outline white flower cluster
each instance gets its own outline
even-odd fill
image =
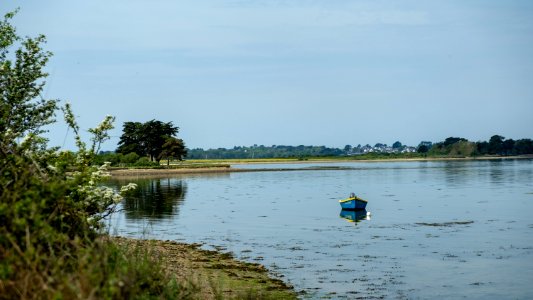
[[[130,183],[126,185],[121,187],[120,192],[123,195],[137,188],[137,184],[133,183]]]
[[[123,199],[121,195],[115,192],[112,188],[106,187],[98,187],[89,185],[87,186],[80,186],[78,190],[80,193],[84,195],[84,199],[83,204],[88,207],[97,206],[98,210],[103,211],[107,207],[112,204],[117,204]]]
[[[77,123],[69,103],[66,103],[62,109],[64,113],[64,117],[65,121],[74,132],[75,136],[76,145],[78,149],[75,159],[75,170],[67,175],[67,180],[74,180],[81,183],[73,194],[74,197],[79,200],[81,204],[89,215],[87,221],[97,228],[100,221],[113,212],[116,205],[123,200],[123,196],[128,192],[136,188],[136,185],[131,183],[123,187],[118,191],[112,188],[103,186],[98,183],[111,176],[107,169],[111,163],[106,162],[96,170],[92,171],[91,165],[94,161],[94,157],[99,151],[101,144],[110,138],[108,131],[113,129],[113,123],[115,119],[113,116],[106,116],[104,120],[95,128],[91,128],[87,131],[92,134],[91,140],[92,144],[90,148],[83,142],[79,133],[80,129]]]
[[[87,185],[79,186],[78,190],[83,196],[83,204],[87,207],[96,207],[99,212],[103,214],[106,210],[108,211],[110,207],[119,203],[123,200],[123,195],[130,191],[135,189],[137,185],[133,183],[128,183],[130,184],[121,187],[120,192],[118,192],[114,189],[109,187],[98,186],[97,183],[110,176],[110,174],[107,169],[110,163],[106,162],[95,171],[91,173],[90,178]],[[90,220],[97,222],[101,218],[94,218]]]
[[[98,168],[95,172],[92,172],[91,176],[91,180],[93,180],[97,182],[101,181],[103,179],[108,178],[111,176],[108,170],[109,165],[110,167],[111,162],[104,162],[104,164]]]

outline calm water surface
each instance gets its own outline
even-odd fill
[[[479,161],[347,163],[278,165],[283,168],[321,166],[347,167],[341,170],[329,170],[237,173],[210,175],[192,175],[159,179],[144,179],[110,182],[111,186],[135,181],[139,186],[137,194],[125,200],[121,211],[109,221],[117,235],[203,243],[204,247],[233,252],[238,258],[263,264],[298,290],[307,292],[302,297],[317,298],[325,296],[336,298],[421,298],[518,299],[533,298],[533,160],[499,160],[495,161]],[[370,216],[342,212],[337,201],[352,192],[369,201],[367,208]],[[246,168],[272,167],[250,165]]]

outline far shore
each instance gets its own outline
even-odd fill
[[[405,162],[428,161],[465,161],[488,160],[532,159],[533,155],[524,155],[520,156],[492,156],[470,157],[439,157],[417,158],[400,158],[368,159],[332,158],[327,159],[317,158],[311,158],[307,160],[283,159],[253,159],[231,160],[210,160],[214,165],[223,163],[229,166],[210,166],[206,164],[202,167],[177,167],[173,164],[171,168],[152,169],[122,168],[111,169],[110,172],[113,177],[132,177],[143,176],[154,177],[171,175],[192,174],[218,174],[240,172],[258,172],[281,171],[293,171],[334,170],[343,170],[351,168],[329,166],[320,167],[322,166],[300,168],[271,168],[267,167],[263,168],[248,169],[235,167],[231,167],[228,165],[239,165],[258,164],[267,166],[273,164],[295,164],[318,163],[340,163],[345,162],[364,163],[387,162]],[[194,162],[202,163],[202,160],[194,160]]]

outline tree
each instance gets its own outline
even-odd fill
[[[0,95],[1,99],[0,108],[0,133],[2,145],[26,136],[36,136],[44,131],[42,127],[53,122],[53,117],[57,108],[57,100],[45,99],[41,96],[47,75],[43,70],[53,53],[44,51],[41,46],[47,41],[43,35],[32,38],[28,37],[23,40],[17,35],[15,29],[9,22],[17,12],[5,14],[4,20],[0,22]],[[15,52],[14,61],[9,60],[10,48],[19,41],[21,46]]]
[[[0,166],[0,282],[0,298],[68,298],[71,294],[84,298],[91,297],[102,298],[92,293],[97,289],[109,289],[104,283],[90,286],[89,280],[78,280],[81,258],[91,255],[89,249],[93,243],[100,243],[96,239],[103,224],[101,220],[110,214],[121,197],[115,190],[99,185],[99,181],[106,176],[105,166],[97,168],[90,165],[100,144],[109,138],[108,132],[112,127],[113,117],[109,116],[97,127],[90,129],[92,144],[88,147],[81,139],[78,127],[68,104],[64,108],[66,122],[74,130],[78,150],[75,154],[55,148],[48,148],[42,135],[44,126],[54,122],[53,118],[57,108],[57,100],[46,100],[41,95],[47,74],[43,70],[51,54],[40,47],[46,41],[44,36],[20,38],[9,21],[16,13],[8,13],[0,23]],[[69,290],[62,287],[71,284],[75,288],[86,284],[92,296],[82,294],[79,288]],[[10,55],[10,49],[16,47],[14,55]],[[134,186],[129,185],[123,192]]]
[[[514,149],[515,141],[512,139],[508,139],[502,142],[502,153],[506,155],[510,155],[514,154]]]
[[[140,156],[147,156],[148,154],[145,148],[144,133],[143,124],[139,122],[125,122],[123,125],[123,133],[118,144],[119,146],[116,151],[116,152],[124,154],[135,153]]]
[[[417,152],[420,153],[426,153],[432,148],[433,144],[432,142],[428,141],[421,141],[417,147]]]
[[[349,145],[345,145],[344,150],[344,152],[348,153],[351,152],[352,148],[352,146],[348,144]]]
[[[515,142],[514,148],[514,152],[517,154],[533,154],[533,140],[529,139],[520,139]]]
[[[443,146],[449,146],[461,141],[468,141],[467,139],[455,137],[447,137],[443,143]]]
[[[168,138],[173,137],[178,133],[179,128],[173,125],[172,122],[165,123],[157,120],[152,120],[145,123],[135,122],[125,122],[123,126],[123,133],[118,144],[117,152],[127,154],[132,152],[142,156],[149,156],[151,161],[160,161],[160,155],[163,150],[163,146]]]
[[[155,161],[160,162],[159,154],[162,152],[163,146],[168,138],[174,136],[179,132],[179,128],[174,126],[171,122],[166,123],[159,121],[155,120],[151,120],[143,124],[144,130],[145,145],[147,153],[150,157],[151,161],[157,160]]]
[[[478,154],[481,155],[485,155],[489,153],[489,143],[485,141],[481,141],[476,143],[477,151]]]
[[[489,141],[489,154],[501,154],[503,150],[503,142],[505,138],[503,136],[497,135],[495,135],[491,137]]]
[[[444,140],[446,141],[440,142],[435,144],[429,149],[428,154],[433,155],[457,155],[458,152],[462,153],[463,151],[458,151],[460,148],[465,145],[464,143],[469,141],[467,139],[456,137],[449,137]],[[454,145],[458,143],[463,143],[459,145]]]
[[[418,153],[427,153],[429,150],[429,148],[425,145],[420,145],[417,150]]]
[[[397,140],[394,144],[393,142],[392,148],[397,149],[401,148],[402,147],[402,143],[398,141]]]
[[[475,153],[476,149],[476,144],[472,142],[466,141],[459,141],[449,146],[449,154],[447,155],[454,156],[459,156],[468,157]]]
[[[159,160],[163,159],[167,159],[167,166],[168,166],[171,158],[177,159],[181,161],[183,160],[187,153],[183,140],[172,137],[168,137],[162,147],[162,150],[158,157]]]
[[[95,175],[90,163],[102,143],[110,138],[108,131],[113,128],[114,117],[108,115],[99,126],[88,130],[92,135],[90,148],[81,139],[78,127],[68,102],[63,109],[66,123],[74,130],[78,150],[75,156],[68,152],[61,152],[56,148],[47,149],[46,140],[40,135],[45,132],[43,126],[53,123],[58,100],[47,100],[40,95],[46,83],[44,79],[49,75],[43,70],[52,54],[40,46],[47,41],[42,34],[35,38],[28,37],[21,39],[16,33],[15,29],[9,22],[17,12],[5,14],[4,20],[0,22],[0,96],[2,100],[0,107],[1,118],[0,123],[0,163],[2,170],[0,181],[2,188],[0,203],[4,204],[12,201],[20,205],[13,210],[20,210],[19,215],[12,218],[5,218],[4,212],[11,207],[0,205],[0,219],[2,223],[8,219],[16,223],[19,217],[32,210],[43,209],[54,216],[47,215],[48,221],[56,217],[57,229],[67,231],[74,236],[78,230],[82,233],[84,227],[97,225],[86,220],[88,216],[98,220],[111,203],[100,203],[92,202],[101,200],[103,188],[96,186],[97,181],[90,176],[102,176],[103,169]],[[15,52],[14,57],[9,55],[11,48],[16,46],[20,42],[20,46]],[[61,209],[74,209],[79,210],[74,217],[73,211],[64,213]],[[19,204],[28,201],[28,207]],[[67,176],[67,166],[72,174]],[[108,195],[115,196],[112,190]],[[55,187],[58,192],[51,192]]]

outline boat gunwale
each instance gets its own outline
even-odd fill
[[[352,197],[350,198],[339,200],[339,203],[341,203],[357,200],[367,203],[369,202],[365,200],[357,197]]]

